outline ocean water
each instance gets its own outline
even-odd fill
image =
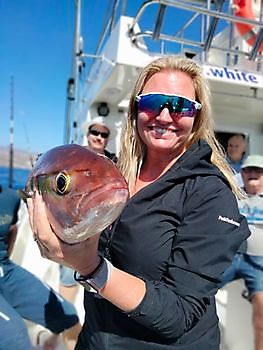
[[[31,170],[27,169],[14,168],[13,171],[13,182],[12,187],[15,189],[20,189],[24,188],[27,178]],[[1,167],[0,165],[0,184],[4,187],[9,186],[9,168],[7,167]]]

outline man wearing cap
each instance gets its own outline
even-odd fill
[[[92,121],[85,122],[83,125],[83,130],[85,134],[87,137],[87,143],[88,147],[97,153],[103,154],[116,163],[117,162],[117,158],[115,154],[110,152],[106,149],[106,147],[111,136],[112,139],[112,132],[111,128],[105,119],[105,117],[97,117],[93,119],[92,120]]]
[[[102,154],[109,158],[115,163],[117,162],[117,158],[115,154],[110,152],[106,149],[109,139],[113,137],[113,132],[111,128],[104,117],[99,116],[95,118],[90,121],[85,122],[82,127],[83,132],[86,136],[87,146],[92,150],[97,153]],[[76,282],[74,278],[74,271],[70,268],[66,266],[60,265],[60,284],[59,291],[62,296],[71,302],[75,301],[79,286]]]
[[[240,252],[236,254],[230,267],[225,272],[223,277],[222,286],[231,281],[241,278],[243,278],[247,289],[247,298],[251,301],[253,308],[253,316],[252,320],[254,329],[255,346],[255,350],[263,350],[263,155],[249,155],[241,167],[241,174],[244,185],[244,189],[247,194],[247,198],[238,201],[240,211],[247,219],[251,234],[247,241],[247,248],[245,253]]]

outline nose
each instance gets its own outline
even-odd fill
[[[165,123],[173,121],[173,120],[170,114],[168,107],[165,107],[160,111],[159,115],[156,116],[156,120],[161,121],[159,122],[163,122]]]

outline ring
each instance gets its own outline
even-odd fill
[[[40,251],[41,256],[44,258],[48,258],[47,252],[48,254],[48,248],[40,241],[38,236],[37,233],[33,233],[33,238],[36,243],[37,244]]]

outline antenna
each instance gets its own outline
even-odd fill
[[[14,78],[15,77],[11,76],[10,83],[10,138],[9,157],[9,187],[12,188],[13,186],[13,156],[14,132]]]
[[[65,122],[64,139],[64,143],[68,143],[77,142],[78,136],[77,125],[78,127],[78,117],[76,114],[76,108],[78,93],[78,79],[79,57],[81,55],[82,47],[82,42],[80,38],[81,12],[81,0],[75,0],[75,17],[74,40],[73,51],[72,55],[71,74],[70,78],[68,79],[67,92],[66,111]],[[70,127],[73,126],[73,135],[71,135]]]

